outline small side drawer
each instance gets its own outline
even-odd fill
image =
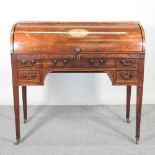
[[[116,74],[116,83],[118,84],[122,84],[133,83],[134,84],[135,82],[135,85],[138,81],[138,71],[117,71]]]
[[[40,71],[18,71],[18,82],[21,84],[26,84],[24,83],[29,84],[39,84],[41,81],[41,75]]]
[[[22,58],[24,59],[17,59],[17,66],[20,70],[20,68],[26,68],[24,69],[29,68],[27,69],[35,68],[39,68],[40,67],[40,63],[38,59],[28,59]]]
[[[138,66],[138,59],[117,59],[117,67],[123,68],[126,67],[124,68],[129,67],[137,68]]]

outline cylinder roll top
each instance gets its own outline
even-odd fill
[[[58,53],[65,52],[69,53],[75,51],[75,49],[80,48],[80,51],[84,53],[91,52],[124,52],[128,53],[139,52],[144,52],[144,32],[142,26],[135,22],[89,22],[85,23],[79,22],[24,22],[15,24],[13,28],[12,27],[11,40],[12,52],[17,53],[24,53],[45,52]]]

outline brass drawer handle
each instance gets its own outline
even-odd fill
[[[105,61],[106,60],[102,59],[101,58],[100,63],[104,63]]]
[[[91,59],[90,62],[93,63],[96,61],[93,59]]]
[[[55,59],[54,58],[53,63],[57,63],[57,60]]]
[[[120,60],[120,63],[124,66],[130,66],[135,62],[132,60],[128,60],[122,59],[124,60]]]
[[[31,74],[31,73],[27,74],[24,74],[24,78],[27,80],[32,80],[36,78],[36,74],[34,73]]]
[[[93,66],[99,67],[100,66],[104,63],[105,63],[105,60],[103,59],[97,60],[91,59],[90,62]]]
[[[35,63],[35,60],[33,58],[31,61],[27,61],[23,59],[22,62],[22,64],[26,67],[33,67]]]
[[[65,59],[64,61],[63,59],[64,64],[68,63],[69,62]]]
[[[125,80],[129,80],[133,78],[134,77],[134,73],[124,72],[122,74],[121,72],[121,77]]]
[[[55,66],[57,66],[58,61],[56,59],[52,59],[52,64]]]
[[[59,60],[54,59],[53,61],[52,59],[53,64],[56,66],[61,64],[62,62],[64,65],[68,63],[68,60],[66,59],[58,61]]]

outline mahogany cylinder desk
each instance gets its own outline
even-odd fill
[[[23,87],[22,88],[24,123],[27,119],[27,94],[26,87],[32,85],[43,85],[45,78],[48,73],[59,72],[98,72],[107,73],[113,85],[122,85],[126,86],[127,93],[126,100],[126,119],[129,123],[130,109],[131,86],[135,85],[137,88],[136,115],[136,143],[138,143],[140,136],[141,109],[142,107],[143,82],[144,72],[144,60],[145,54],[144,39],[145,39],[143,27],[137,22],[20,22],[13,25],[11,33],[11,51],[12,73],[13,85],[14,105],[17,145],[20,141],[20,126],[19,103],[19,86]]]

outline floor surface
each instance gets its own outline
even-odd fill
[[[142,115],[141,134],[140,144],[138,145],[135,144],[135,105],[131,105],[131,123],[126,123],[125,118],[125,105],[119,105],[113,106],[101,105],[91,106],[93,105],[77,106],[63,106],[28,106],[28,121],[25,125],[23,122],[22,106],[20,111],[21,125],[21,143],[18,145],[14,145],[15,139],[15,132],[14,115],[13,106],[0,106],[0,155],[69,155],[155,155],[155,105],[143,105]]]

